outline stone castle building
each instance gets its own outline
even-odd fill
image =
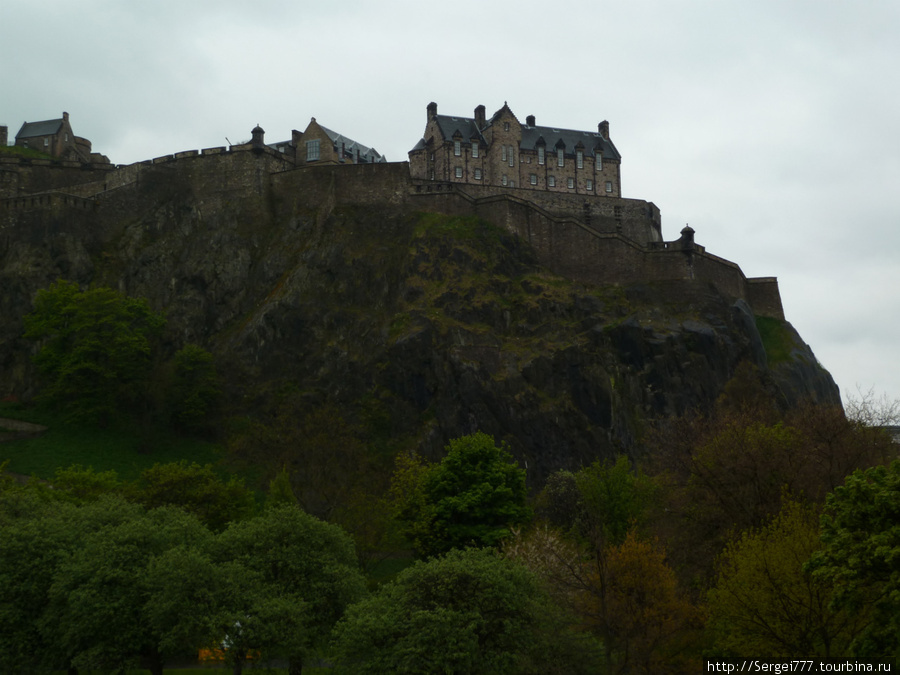
[[[307,201],[309,210],[325,213],[339,205],[369,208],[385,207],[480,217],[504,229],[533,248],[542,264],[555,273],[587,283],[602,284],[684,281],[708,284],[727,296],[746,301],[756,314],[784,319],[780,295],[775,277],[747,278],[738,265],[707,252],[694,238],[694,231],[686,226],[677,240],[663,241],[660,211],[653,202],[621,196],[621,155],[610,138],[608,121],[600,123],[596,132],[539,126],[531,115],[522,124],[506,104],[488,119],[481,104],[471,118],[437,115],[437,104],[429,103],[424,135],[409,153],[409,162],[389,162],[372,148],[325,127],[312,118],[303,132],[293,130],[290,140],[266,144],[264,130],[257,124],[248,143],[179,152],[128,165],[111,165],[105,157],[90,152],[90,142],[73,136],[68,118],[24,124],[16,138],[17,145],[45,148],[51,159],[0,155],[0,231],[32,218],[58,224],[69,218],[102,218],[103,213],[132,212],[141,185],[178,176],[196,192],[219,200],[222,194],[262,195],[276,192]]]
[[[109,163],[108,158],[101,154],[92,152],[92,145],[89,140],[75,135],[70,124],[68,112],[63,112],[61,118],[34,122],[24,122],[15,138],[15,146],[34,149],[56,159],[75,161],[86,163]],[[6,146],[8,141],[8,131],[5,126],[0,131],[0,145]]]
[[[554,192],[573,195],[615,197],[621,197],[620,155],[609,136],[609,122],[600,122],[597,131],[579,131],[537,125],[532,114],[522,124],[506,103],[488,119],[483,105],[476,106],[473,117],[457,117],[438,114],[436,102],[428,105],[424,136],[409,153],[410,171],[413,178],[476,185],[486,185]]]

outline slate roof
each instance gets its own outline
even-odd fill
[[[578,143],[582,144],[586,155],[593,155],[598,149],[606,159],[622,159],[612,142],[606,139],[598,132],[572,130],[541,126],[529,126],[522,124],[521,149],[534,150],[542,138],[548,151],[553,151],[561,140],[564,145],[567,154],[573,154]],[[463,140],[478,139],[483,142],[485,138],[477,126],[474,118],[437,115],[436,120],[444,140],[451,140],[458,130]],[[506,106],[488,120],[486,126],[491,126]],[[418,142],[413,150],[426,147],[423,139]]]
[[[27,138],[49,136],[58,133],[62,126],[64,119],[58,119],[35,122],[25,122],[16,136],[17,139],[22,138]]]
[[[325,127],[320,125],[322,129],[329,137],[338,149],[343,142],[345,151],[355,156],[358,147],[360,160],[369,163],[379,163],[386,162],[386,159],[374,149],[363,145]]]
[[[436,115],[436,121],[445,140],[451,140],[458,130],[463,140],[467,141],[474,138],[484,141],[483,137],[475,122],[474,118],[456,117],[441,115]]]
[[[606,159],[621,159],[620,155],[612,142],[606,139],[598,132],[594,132],[551,128],[553,127],[536,126],[530,127],[523,124],[520,148],[531,150],[535,149],[539,141],[543,140],[548,151],[553,151],[561,140],[567,154],[573,154],[577,145],[581,143],[586,155],[594,154],[598,149]]]

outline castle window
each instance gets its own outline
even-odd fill
[[[459,141],[454,141],[454,155],[457,156],[461,156],[461,142]]]
[[[567,179],[567,186],[569,189],[573,189],[574,187],[574,179],[570,177],[570,178]]]
[[[606,192],[608,193],[612,193],[613,191],[613,186],[612,181],[606,181],[605,188]]]
[[[530,184],[533,185],[537,185],[537,175],[533,173],[531,174],[530,175]]]
[[[583,152],[581,151],[577,151],[576,154],[576,165],[578,169],[583,169]]]
[[[538,165],[545,165],[545,148],[542,146],[538,146],[537,150],[538,152]]]
[[[501,180],[501,184],[504,186],[508,186],[508,176],[505,174],[503,174]]]
[[[482,172],[480,168],[476,168],[474,171],[474,179],[479,180],[483,179],[482,178]]]
[[[558,166],[560,167],[564,167],[564,149],[560,148],[557,151],[557,156]]]
[[[586,182],[586,190],[589,191],[593,191],[593,180],[589,179]]]
[[[471,157],[474,158],[478,158],[479,156],[479,146],[477,141],[473,141],[472,143],[471,150]]]
[[[508,165],[511,167],[515,166],[514,165],[514,159],[515,157],[514,150],[513,146],[510,146],[508,152]]]
[[[501,145],[501,161],[506,163],[507,159],[507,146],[503,145],[502,147]]]
[[[556,187],[556,183],[555,176],[550,175],[548,179],[548,186],[551,187]]]
[[[433,181],[435,180],[435,173],[433,169],[431,169],[429,173],[429,179]]]
[[[463,172],[462,167],[457,166],[456,168],[455,166],[455,177],[458,178],[462,178]]]
[[[509,131],[510,129],[510,124],[509,122],[505,122],[504,125],[504,129],[505,131]]]
[[[320,142],[317,138],[316,140],[311,140],[306,142],[307,150],[307,161],[315,161],[320,159]]]
[[[49,138],[44,138],[44,146],[45,148],[49,146]]]
[[[602,169],[602,153],[598,152],[596,156],[595,163],[595,167],[598,172],[603,170]]]

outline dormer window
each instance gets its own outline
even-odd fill
[[[542,145],[537,147],[538,157],[538,165],[545,165],[545,149]]]
[[[457,140],[455,141],[454,142],[454,155],[457,156],[461,156],[461,141]]]
[[[602,153],[598,151],[596,155],[595,165],[597,172],[602,171]]]
[[[557,151],[557,155],[558,167],[564,167],[564,149],[562,148],[558,148]]]
[[[583,152],[579,150],[580,151],[576,151],[576,165],[578,169],[583,169]]]
[[[477,141],[473,141],[471,147],[471,157],[474,158],[478,158],[479,156],[479,146]]]

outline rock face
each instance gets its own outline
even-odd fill
[[[170,350],[192,341],[215,353],[234,406],[266,407],[272,392],[289,387],[312,402],[336,402],[351,419],[376,408],[385,434],[405,437],[426,455],[435,456],[448,439],[480,429],[506,442],[536,477],[630,448],[648,421],[711,405],[743,361],[765,372],[784,406],[805,400],[840,405],[837,387],[790,325],[772,318],[790,357],[775,360],[747,303],[725,297],[708,284],[690,281],[590,287],[553,275],[538,265],[534,252],[506,230],[473,217],[418,213],[390,201],[362,206],[320,190],[289,188],[248,170],[239,182],[228,176],[195,176],[188,166],[149,166],[135,183],[103,193],[91,208],[34,208],[7,215],[0,233],[0,368],[0,395],[31,396],[35,382],[29,360],[34,347],[19,336],[35,292],[58,278],[111,286],[131,295],[147,297],[154,309],[166,311]]]

